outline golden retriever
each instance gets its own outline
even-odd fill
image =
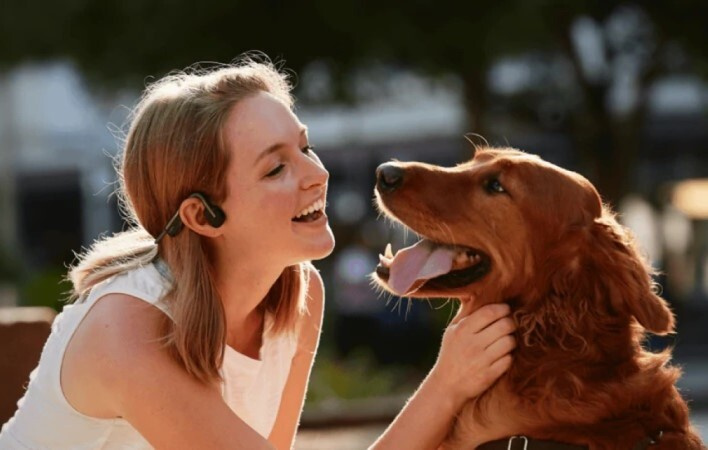
[[[674,318],[665,301],[657,295],[650,266],[639,253],[629,230],[619,224],[592,184],[583,177],[516,149],[478,148],[470,161],[451,168],[413,162],[389,162],[377,168],[376,200],[380,210],[423,237],[420,242],[393,255],[388,248],[373,276],[384,289],[405,297],[462,298],[461,315],[492,302],[508,302],[517,325],[517,347],[511,369],[485,393],[465,404],[444,444],[444,448],[556,448],[689,450],[705,448],[690,424],[688,407],[675,386],[681,370],[669,364],[670,350],[652,354],[641,347],[646,331],[661,335],[673,332]],[[543,447],[539,441],[553,441],[557,447]]]

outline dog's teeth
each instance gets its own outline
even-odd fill
[[[469,261],[474,264],[476,264],[480,262],[481,260],[481,255],[477,253],[474,254],[469,256]]]
[[[389,267],[391,262],[391,258],[385,256],[381,254],[379,254],[379,260],[381,264],[385,267]]]
[[[460,264],[464,263],[467,259],[467,257],[465,253],[458,253],[455,258],[455,261]]]
[[[394,256],[392,252],[391,244],[389,243],[387,243],[385,250],[384,255],[389,258],[393,258]]]

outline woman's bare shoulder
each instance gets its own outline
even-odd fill
[[[311,265],[306,266],[309,273],[309,279],[306,296],[306,309],[300,321],[299,338],[298,340],[299,348],[307,353],[312,352],[318,343],[321,329],[324,312],[324,286],[320,273]]]
[[[86,349],[98,353],[93,356],[112,356],[112,360],[117,363],[124,361],[120,358],[139,358],[155,353],[165,353],[160,342],[162,325],[166,317],[164,313],[152,304],[133,296],[120,293],[112,293],[99,298],[86,315],[74,336],[74,340],[85,341]]]
[[[137,364],[155,364],[169,357],[164,348],[159,342],[161,325],[164,319],[164,313],[144,300],[125,294],[113,293],[101,297],[91,307],[75,331],[66,349],[61,369],[61,383],[64,394],[71,405],[80,412],[90,416],[104,418],[114,417],[118,414],[110,397],[117,385],[116,375],[128,371]]]
[[[223,400],[217,383],[203,383],[192,376],[169,354],[161,339],[161,326],[165,317],[162,311],[138,298],[123,294],[109,294],[97,301],[77,331],[75,353],[78,363],[73,369],[83,369],[78,378],[84,381],[78,391],[84,395],[92,390],[95,398],[101,398],[106,410],[125,419],[157,448],[232,448],[234,442],[244,442],[244,448],[267,448],[267,442],[230,410]]]
[[[324,300],[324,284],[321,276],[319,272],[315,267],[311,265],[306,266],[309,276],[308,275],[309,280],[307,289],[307,293],[308,301],[321,305]]]

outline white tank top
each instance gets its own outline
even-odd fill
[[[54,320],[51,333],[43,349],[38,366],[32,371],[26,393],[18,402],[18,411],[0,430],[0,449],[151,449],[150,444],[124,419],[98,419],[81,414],[70,405],[63,394],[60,383],[60,370],[66,346],[80,322],[96,300],[109,293],[123,293],[139,298],[159,308],[169,316],[169,312],[161,299],[169,287],[169,274],[164,263],[153,263],[111,278],[95,286],[87,297],[74,304],[65,306],[62,312]],[[230,408],[243,420],[266,439],[274,424],[296,346],[294,337],[286,333],[275,335],[271,333],[272,317],[266,314],[260,360],[251,359],[226,345],[222,372],[222,396]]]

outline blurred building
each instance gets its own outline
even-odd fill
[[[119,230],[122,225],[116,205],[112,159],[119,147],[125,120],[139,93],[89,93],[77,72],[67,63],[20,66],[4,75],[0,87],[0,226],[3,247],[22,257],[21,264],[31,271],[72,262],[72,252],[89,245],[100,234]],[[374,256],[389,241],[403,245],[402,238],[387,226],[370,225],[378,216],[371,205],[375,167],[390,158],[417,160],[450,166],[469,158],[470,148],[462,137],[466,130],[465,111],[455,81],[430,82],[406,73],[392,73],[385,96],[370,95],[363,105],[318,107],[299,104],[297,114],[310,128],[310,137],[331,175],[330,208],[339,250],[364,239]],[[661,214],[661,187],[682,179],[708,177],[707,132],[708,89],[699,79],[670,78],[657,83],[649,93],[650,116],[644,130],[644,146],[637,162],[632,183],[639,198],[656,214]],[[559,165],[582,172],[569,139],[553,129],[553,124],[563,120],[562,106],[544,105],[538,109],[539,123],[549,123],[549,127],[521,130],[500,122],[499,127],[510,145],[536,153]],[[500,97],[524,88],[529,72],[524,62],[503,60],[492,73],[491,87]],[[701,228],[703,243],[694,244],[694,272],[698,274],[692,281],[699,296],[706,297],[705,226],[695,228],[686,217],[689,234]],[[662,247],[678,240],[655,230],[638,234],[658,236],[661,242],[647,243],[647,247]],[[330,260],[318,264],[334,279]],[[674,217],[672,230],[681,230]],[[677,239],[682,243],[694,235]]]
[[[0,84],[0,171],[2,175],[2,240],[3,247],[22,257],[22,264],[32,269],[71,262],[72,250],[77,251],[102,233],[116,228],[117,222],[114,216],[115,202],[109,199],[114,178],[108,153],[115,153],[116,144],[108,128],[119,100],[118,96],[110,98],[113,104],[105,108],[85,88],[78,74],[68,64],[59,63],[47,65],[32,65],[20,67],[5,74]]]

